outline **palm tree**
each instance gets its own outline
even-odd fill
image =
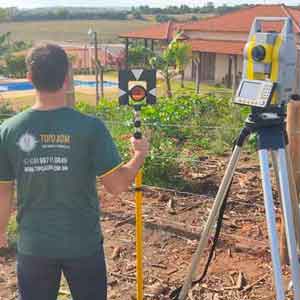
[[[170,99],[172,96],[171,79],[173,78],[175,74],[176,74],[172,68],[173,67],[175,66],[175,57],[173,52],[169,47],[165,49],[161,55],[157,55],[151,58],[150,60],[150,64],[152,67],[157,69],[161,71],[161,73],[165,80],[166,86],[167,95]]]
[[[186,67],[190,61],[192,53],[190,45],[187,44],[180,39],[181,35],[181,32],[178,32],[174,38],[171,42],[168,47],[173,53],[175,60],[177,70],[181,77],[181,87],[184,88],[184,71]]]

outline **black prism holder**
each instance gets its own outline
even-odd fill
[[[119,104],[123,106],[124,105],[128,105],[134,107],[134,123],[135,131],[134,136],[137,140],[142,138],[141,126],[142,124],[141,117],[141,112],[142,106],[147,105],[152,105],[156,104],[156,70],[154,69],[149,70],[141,69],[134,69],[130,70],[119,70]]]

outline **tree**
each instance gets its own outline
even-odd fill
[[[70,13],[68,9],[64,8],[60,8],[56,13],[56,17],[61,20],[64,20],[69,18],[70,17]]]
[[[5,60],[8,74],[18,78],[22,78],[25,77],[26,73],[26,59],[24,55],[20,55],[16,56],[12,55],[10,55],[5,58]]]
[[[8,13],[7,9],[1,8],[0,9],[0,22],[3,22],[7,20],[8,18]]]
[[[5,56],[9,53],[11,49],[10,48],[10,38],[11,34],[10,32],[6,32],[8,33],[0,34],[0,58],[6,57]]]
[[[136,11],[133,11],[132,15],[135,19],[140,20],[144,20],[144,18],[142,14],[141,13],[141,12],[134,10]]]
[[[161,23],[167,22],[170,21],[177,21],[174,18],[167,15],[163,15],[159,14],[155,16],[155,18],[156,22]]]
[[[174,52],[168,46],[163,52],[162,54],[151,58],[150,61],[151,66],[161,71],[162,75],[164,78],[166,85],[167,95],[168,97],[172,97],[171,79],[173,78],[176,73],[174,70],[174,67],[176,63],[176,58],[175,60]]]
[[[203,14],[204,13],[214,13],[215,11],[215,7],[213,2],[209,2],[204,6],[203,6],[201,10]]]
[[[128,64],[132,67],[149,67],[150,65],[150,60],[154,55],[154,53],[149,49],[143,46],[139,45],[137,46],[132,46],[129,48],[128,55]]]
[[[179,31],[169,45],[168,47],[173,54],[174,58],[175,58],[176,68],[181,77],[181,87],[184,88],[184,72],[186,67],[190,61],[192,53],[190,45],[187,44],[181,40],[180,41],[180,37],[181,33]]]

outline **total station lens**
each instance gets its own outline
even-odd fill
[[[257,61],[255,62],[260,62],[264,60],[266,55],[266,51],[264,47],[265,46],[259,45],[253,48],[251,53],[253,60]]]
[[[130,95],[132,99],[133,100],[137,102],[141,101],[145,98],[147,93],[144,87],[142,86],[135,86],[131,89],[130,94]]]

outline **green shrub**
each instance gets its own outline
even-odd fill
[[[14,113],[14,112],[12,108],[9,103],[5,102],[1,103],[0,104],[0,124],[11,115]],[[1,97],[0,100],[1,102]]]
[[[143,107],[142,114],[144,127],[143,131],[149,134],[151,138],[151,150],[144,166],[144,180],[146,184],[162,186],[170,186],[185,189],[189,186],[181,174],[183,167],[193,168],[199,165],[199,156],[204,153],[223,154],[232,148],[232,143],[240,130],[249,111],[246,109],[232,104],[231,99],[227,97],[218,97],[213,95],[203,96],[198,95],[191,91],[184,89],[175,94],[171,99],[166,97],[159,98],[156,105]],[[115,101],[102,101],[97,108],[81,103],[76,106],[81,111],[101,117],[105,121],[111,132],[125,161],[130,159],[130,146],[129,139],[133,132],[133,109],[127,106],[121,107]]]
[[[16,217],[14,214],[10,219],[10,220],[7,231],[8,239],[9,249],[11,249],[15,250],[17,246],[18,232],[18,228],[17,224]]]

